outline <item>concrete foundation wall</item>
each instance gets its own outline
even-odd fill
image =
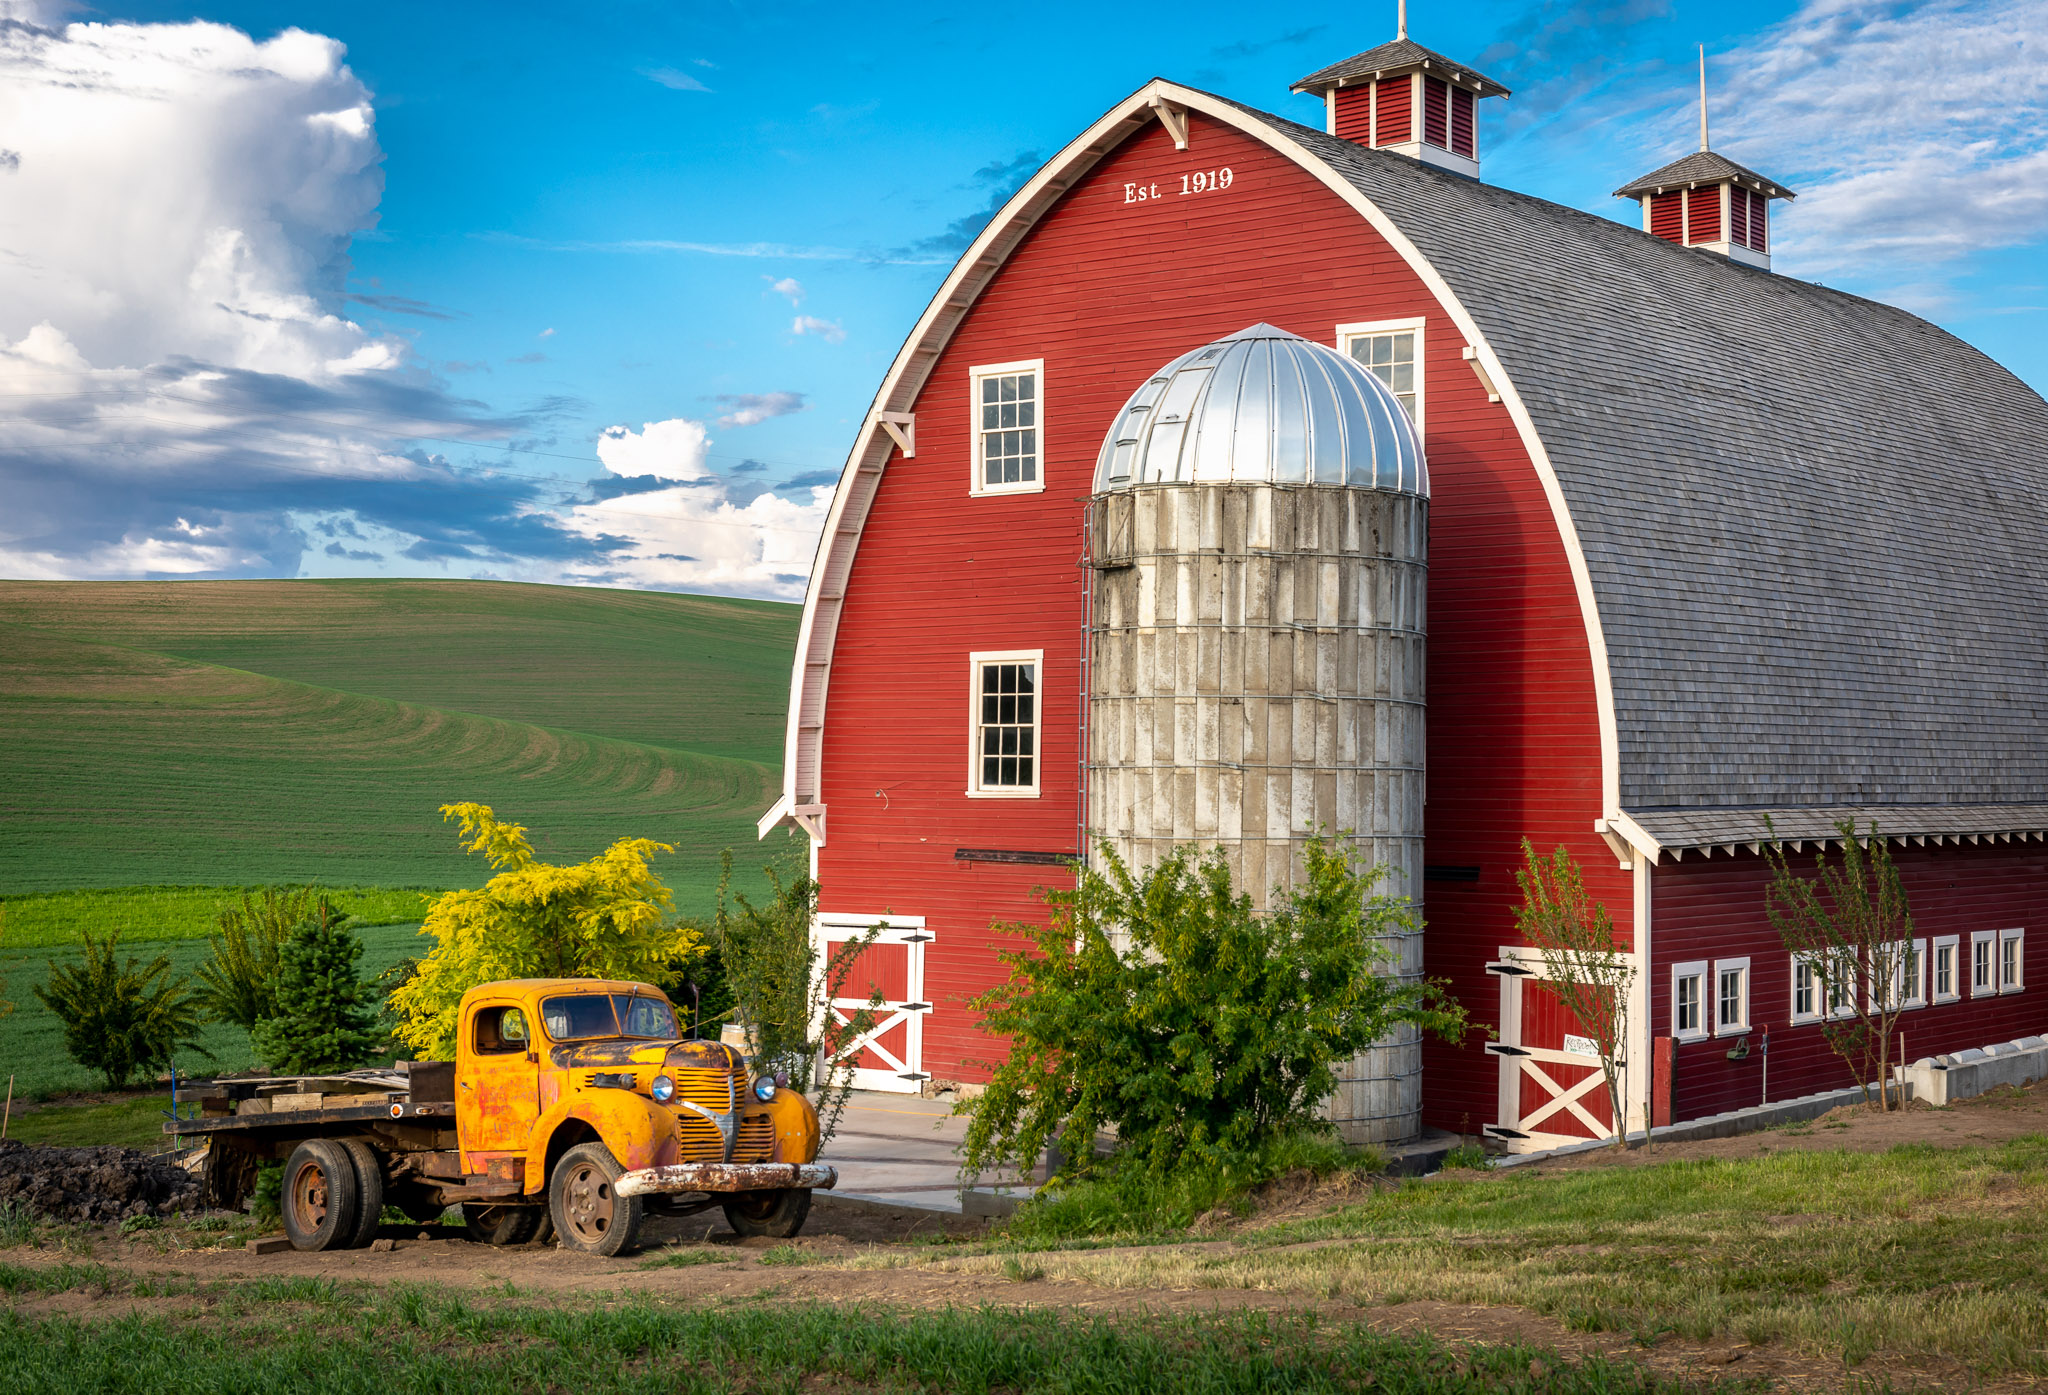
[[[1300,876],[1300,846],[1315,828],[1351,836],[1366,859],[1387,869],[1381,889],[1420,900],[1422,888],[1427,501],[1417,496],[1350,487],[1247,484],[1145,485],[1100,496],[1089,505],[1090,562],[1095,569],[1090,630],[1088,818],[1090,849],[1105,838],[1133,868],[1149,867],[1179,843],[1223,849],[1237,882],[1262,909]],[[1420,1052],[1411,1032],[1354,1060],[1331,1104],[1331,1116],[1354,1142],[1401,1142],[1419,1131]],[[1419,934],[1389,944],[1400,976],[1421,975]]]
[[[2033,1036],[2009,1042],[1920,1060],[1900,1070],[1900,1077],[1911,1084],[1914,1097],[1941,1108],[1953,1101],[1977,1096],[2003,1085],[2021,1086],[2048,1076],[2048,1038]]]

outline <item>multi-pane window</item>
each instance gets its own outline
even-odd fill
[[[1695,1038],[1705,1035],[1707,1030],[1704,1017],[1707,965],[1703,962],[1673,965],[1673,1036],[1679,1038]]]
[[[1337,326],[1338,345],[1392,390],[1419,431],[1422,424],[1422,375],[1421,356],[1422,324],[1420,320]]]
[[[1989,995],[1997,992],[1995,949],[1995,934],[1991,932],[1975,932],[1972,937],[1972,966],[1971,991],[1973,996]]]
[[[1820,1016],[1819,981],[1813,960],[1803,955],[1794,955],[1792,962],[1792,1018],[1794,1022],[1817,1020]]]
[[[1925,1006],[1925,975],[1926,961],[1924,940],[1909,940],[1899,944],[1897,955],[1897,980],[1895,991],[1897,1005],[1903,1007]]]
[[[972,794],[1032,795],[1037,793],[1039,762],[1039,674],[1042,656],[1033,654],[974,655],[973,665],[975,700]]]
[[[2023,987],[2023,930],[2011,929],[1999,932],[2000,957],[1999,964],[1999,983],[2001,992],[2019,992]]]
[[[1933,943],[1932,967],[1933,987],[1933,1001],[1938,1003],[1956,1000],[1960,995],[1959,972],[1959,944],[1957,936],[1936,937]]]
[[[971,371],[974,399],[976,471],[973,490],[984,493],[1041,489],[1043,361],[984,366]]]
[[[1720,1034],[1734,1034],[1748,1030],[1749,984],[1749,959],[1715,961],[1716,1000],[1715,1031]]]

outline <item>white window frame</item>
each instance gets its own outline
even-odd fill
[[[1970,992],[1971,998],[1995,996],[2001,991],[1998,980],[1999,966],[1999,951],[1996,931],[1978,931],[1971,934]],[[1977,978],[1976,969],[1979,945],[1985,947],[1985,960],[1987,967],[1987,981],[1980,986]]]
[[[1931,956],[1929,962],[1929,977],[1930,1003],[1941,1004],[1961,999],[1966,966],[1961,955],[1959,935],[1935,936],[1931,941]],[[1951,973],[1950,989],[1945,994],[1940,990],[1938,968],[1941,954],[1944,950],[1948,951]]]
[[[1895,961],[1897,976],[1901,982],[1895,985],[1898,1007],[1901,1011],[1927,1007],[1929,978],[1928,942],[1924,937],[1900,942],[1904,947]],[[1916,968],[1911,982],[1905,982],[1909,969]]]
[[[1793,952],[1790,957],[1790,1022],[1795,1025],[1819,1023],[1825,1020],[1826,1006],[1824,985],[1816,963],[1817,956],[1801,952]],[[1808,971],[1814,1006],[1811,1012],[1802,1012],[1799,1007],[1799,975],[1802,969]]]
[[[1844,951],[1837,951],[1827,954],[1816,954],[1813,958],[1833,957],[1837,973],[1823,993],[1821,1004],[1823,1016],[1821,1020],[1842,1020],[1855,1017],[1857,1013],[1855,994],[1858,982],[1863,976],[1856,962]],[[1830,1007],[1827,994],[1832,991],[1840,991],[1841,1006]]]
[[[979,651],[969,655],[969,761],[966,797],[982,799],[1019,799],[1040,797],[1044,764],[1044,650],[1010,650],[1006,651]],[[983,666],[991,663],[1031,663],[1035,670],[1033,717],[1033,783],[1029,786],[983,787],[981,783],[981,687]]]
[[[1747,957],[1714,960],[1712,980],[1713,984],[1714,1034],[1718,1036],[1736,1036],[1748,1034],[1750,1028],[1751,1004],[1751,960]],[[1739,1021],[1731,1023],[1721,1020],[1721,979],[1724,972],[1738,972],[1742,975],[1739,999]]]
[[[1708,1016],[1709,1006],[1706,992],[1710,966],[1707,961],[1689,961],[1673,964],[1671,984],[1671,1023],[1673,1039],[1680,1041],[1696,1041],[1709,1038]],[[1681,1028],[1679,984],[1689,976],[1699,983],[1699,997],[1697,1001],[1697,1023],[1691,1028]]]
[[[1994,967],[1998,978],[2000,994],[2024,992],[2024,928],[2007,928],[1997,932],[1997,950]],[[2012,946],[2011,954],[2012,974],[2008,975],[2006,969],[2008,946]]]
[[[1413,425],[1418,442],[1423,438],[1427,401],[1425,369],[1426,317],[1413,317],[1383,321],[1340,323],[1335,328],[1336,345],[1339,353],[1351,358],[1353,339],[1375,335],[1412,331],[1414,335],[1414,389],[1415,407]]]
[[[1041,492],[1046,488],[1046,382],[1043,359],[1031,359],[970,367],[970,495],[1007,495]],[[1027,373],[1035,373],[1035,384],[1036,478],[1029,482],[987,484],[983,455],[984,438],[981,422],[982,384],[985,378]]]

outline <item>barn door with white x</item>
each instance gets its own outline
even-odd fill
[[[933,1005],[923,999],[925,948],[932,938],[920,916],[820,913],[813,933],[821,972],[842,946],[881,926],[877,940],[862,950],[824,1009],[840,1032],[850,1028],[863,1010],[874,1014],[874,1022],[864,1031],[841,1044],[833,1061],[851,1063],[854,1088],[916,1094],[929,1075],[922,1068],[924,1025]]]
[[[1486,1043],[1486,1050],[1500,1059],[1499,1121],[1484,1130],[1519,1151],[1612,1136],[1612,1112],[1597,1047],[1543,977],[1540,956],[1504,947],[1501,958],[1488,967],[1501,983],[1499,1039]]]

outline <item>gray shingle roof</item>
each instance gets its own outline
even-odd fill
[[[1633,198],[1699,183],[1733,179],[1771,197],[1791,199],[1797,197],[1790,189],[1726,158],[1711,150],[1691,153],[1616,190],[1615,197]]]
[[[1822,809],[1717,809],[1653,811],[1636,819],[1646,832],[1667,847],[1735,846],[1769,840],[1773,834],[1785,842],[1838,840],[1840,822],[1853,821],[1860,832],[1874,829],[1891,838],[1922,838],[1940,836],[1977,840],[2035,836],[2048,832],[2048,804],[1999,804],[1995,805],[1894,806],[1838,806]]]
[[[1482,96],[1508,95],[1510,89],[1462,64],[1405,39],[1397,39],[1317,71],[1294,83],[1291,90],[1318,93],[1353,77],[1425,67],[1450,79],[1461,79],[1464,85],[1475,87]]]
[[[1672,244],[1612,221],[1435,169],[1246,108],[1249,114],[1298,140],[1380,207],[1433,264],[1481,327],[1526,405],[1555,469],[1586,555],[1609,655],[1618,730],[1621,807],[1647,826],[1658,812],[2048,803],[2048,403],[1996,362],[1937,327],[1896,308]]]

